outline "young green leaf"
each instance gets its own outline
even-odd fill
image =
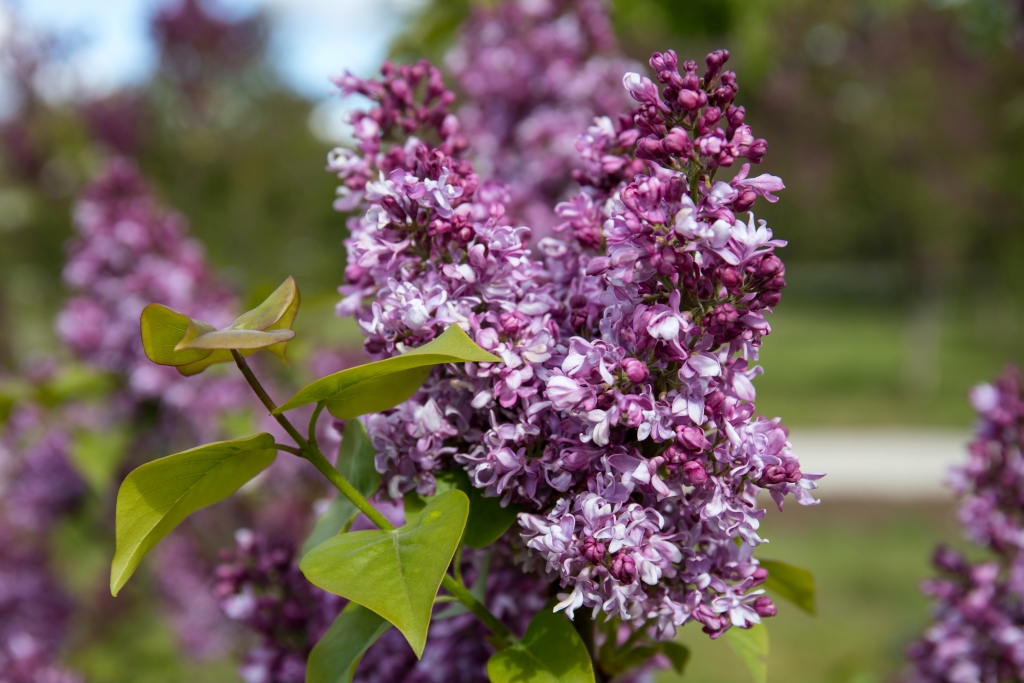
[[[212,364],[233,360],[229,350],[240,350],[245,356],[261,349],[267,349],[284,359],[287,342],[294,338],[291,328],[297,313],[300,299],[298,290],[293,279],[289,278],[260,305],[236,319],[228,328],[218,330],[207,323],[193,319],[160,304],[151,304],[143,310],[140,323],[144,349],[148,358],[155,363],[177,367],[180,373],[187,376],[197,374]]]
[[[521,507],[517,505],[502,507],[500,497],[485,497],[482,490],[473,486],[466,472],[461,469],[445,470],[436,475],[437,488],[435,496],[453,488],[457,488],[467,494],[470,500],[470,511],[463,539],[464,544],[476,549],[484,548],[500,538],[516,520]],[[407,515],[417,513],[430,499],[414,492],[407,493],[404,499],[404,506]]]
[[[323,589],[341,596],[372,610],[396,626],[403,633],[418,658],[422,655],[436,593],[460,542],[468,513],[469,501],[462,492],[453,490],[433,498],[418,517],[397,529],[352,532],[335,536],[317,546],[301,559],[300,568],[310,582]]]
[[[550,603],[533,618],[524,637],[520,642],[493,655],[487,664],[488,677],[492,683],[594,683],[595,677],[589,653],[584,643],[567,617],[561,613],[553,613]]]
[[[150,304],[143,309],[140,321],[140,327],[144,351],[149,359],[156,364],[178,367],[195,363],[204,359],[211,355],[211,351],[204,349],[177,350],[178,344],[184,340],[187,334],[191,334],[192,338],[204,332],[214,331],[213,326],[198,321],[194,321],[186,316],[160,304]]]
[[[270,331],[291,329],[297,314],[300,303],[300,294],[294,279],[290,276],[260,305],[236,319],[232,325],[233,329]],[[286,360],[286,353],[287,341],[269,346],[267,350]]]
[[[674,641],[666,641],[659,643],[659,648],[664,655],[669,659],[675,672],[680,675],[684,673],[686,665],[688,662],[691,654],[689,648],[682,644]]]
[[[376,451],[373,446],[362,422],[357,419],[352,419],[346,423],[337,461],[337,470],[365,497],[370,497],[377,493],[381,482],[381,474],[376,470],[375,461]]]
[[[747,629],[731,628],[725,633],[725,638],[739,658],[747,668],[756,683],[767,683],[767,660],[769,653],[769,641],[767,629],[761,624],[756,624]]]
[[[116,550],[111,569],[110,591],[115,596],[134,572],[142,558],[165,536],[191,513],[226,498],[272,463],[276,455],[273,436],[265,433],[243,439],[213,443],[153,461],[141,466],[128,475],[118,493],[116,508]]]
[[[374,612],[355,603],[349,603],[335,620],[310,653],[307,664],[306,683],[350,683],[359,660],[368,648],[391,627],[391,624]]]
[[[439,364],[466,362],[500,362],[500,358],[485,351],[475,344],[458,325],[452,325],[437,338],[422,346],[395,357],[347,369],[320,379],[302,389],[275,412],[281,413],[311,403],[325,401],[328,411],[337,418],[348,419],[389,409],[411,397],[428,377],[432,367]]]
[[[783,562],[772,560],[760,560],[761,566],[770,572],[765,587],[792,603],[809,614],[816,615],[815,583],[812,573],[806,570]]]
[[[207,332],[188,340],[183,340],[175,347],[175,351],[200,349],[211,350],[240,350],[245,349],[258,350],[289,341],[294,338],[295,333],[290,330],[261,331],[257,330],[236,330],[231,328],[223,330],[215,330]]]

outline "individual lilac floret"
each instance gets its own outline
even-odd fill
[[[906,679],[916,683],[983,683],[1024,679],[1024,453],[1024,388],[1017,368],[1009,368],[992,384],[980,385],[970,393],[971,402],[979,416],[966,465],[952,470],[952,486],[961,499],[960,517],[969,539],[990,551],[992,558],[972,565],[962,554],[941,546],[932,561],[942,576],[925,582],[921,590],[935,601],[935,623],[907,650],[913,666]]]
[[[366,351],[383,358],[430,340],[454,323],[502,362],[440,367],[409,402],[366,420],[387,494],[396,499],[409,491],[434,492],[434,472],[461,466],[485,495],[521,505],[518,562],[561,585],[559,610],[601,612],[665,639],[691,619],[716,638],[732,626],[747,627],[776,612],[759,587],[766,575],[753,555],[764,510],[758,505],[758,493],[768,492],[780,507],[786,494],[810,505],[817,475],[804,474],[779,421],[755,416],[753,382],[759,345],[770,329],[764,315],[780,302],[786,270],[774,250],[782,246],[763,222],[740,213],[783,186],[773,175],[750,179],[745,165],[730,183],[712,181],[715,169],[742,157],[759,163],[765,144],[753,139],[734,105],[736,75],[720,71],[726,53],[715,52],[702,79],[689,62],[679,74],[673,52],[651,59],[663,88],[640,76],[626,76],[627,89],[641,105],[616,124],[598,119],[579,147],[599,144],[623,161],[589,168],[582,193],[556,208],[565,221],[558,236],[530,243],[531,229],[510,223],[508,190],[475,174],[454,116],[444,111],[443,83],[407,89],[400,67],[386,67],[384,81],[342,80],[343,90],[368,95],[379,106],[355,118],[361,154],[335,151],[330,160],[353,200],[356,179],[364,213],[349,220],[348,263],[338,314],[356,316],[367,335]],[[694,107],[663,104],[687,87],[703,93]],[[735,125],[719,132],[714,108],[724,109]],[[404,131],[425,137],[396,137],[400,120]],[[418,64],[421,81],[434,72]]]
[[[460,30],[459,41],[446,57],[446,63],[467,100],[457,111],[479,170],[508,187],[511,197],[507,207],[514,219],[529,224],[536,234],[547,233],[559,220],[551,208],[572,189],[573,172],[584,164],[575,149],[575,139],[595,116],[613,116],[624,109],[628,100],[620,85],[622,73],[637,66],[620,55],[605,3],[598,0],[555,0],[539,3],[526,0],[514,0],[489,7],[477,6]]]
[[[209,377],[183,379],[174,368],[156,365],[146,359],[139,336],[139,317],[146,304],[159,303],[217,326],[231,323],[233,297],[211,276],[200,243],[188,238],[184,219],[159,207],[133,163],[116,158],[83,194],[75,209],[76,235],[70,244],[64,279],[73,292],[56,320],[58,334],[80,360],[94,367],[124,376],[127,390],[114,401],[130,412],[142,403],[159,401],[167,421],[182,417],[202,441],[216,437],[216,417],[226,408],[237,405],[246,395],[241,381]]]

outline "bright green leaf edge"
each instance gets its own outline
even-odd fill
[[[743,629],[732,627],[724,634],[725,638],[743,664],[746,666],[755,683],[767,683],[767,659],[769,655],[769,639],[767,629],[761,624],[755,624],[749,628]]]
[[[458,325],[451,325],[437,338],[422,346],[395,357],[347,369],[322,378],[305,387],[274,412],[281,413],[308,404],[331,400],[347,390],[352,390],[360,384],[404,372],[440,364],[464,362],[500,362],[501,359],[477,346]],[[387,407],[392,407],[405,400],[410,396],[405,396]],[[377,412],[377,410],[368,410],[364,412]],[[426,379],[426,372],[420,383]]]
[[[116,549],[112,564],[110,583],[111,593],[116,596],[149,551],[192,512],[225,499],[271,464],[276,456],[273,436],[265,433],[243,439],[213,443],[144,464],[128,475],[119,489],[116,506]]]
[[[809,571],[781,561],[761,559],[758,563],[770,573],[764,586],[812,616],[816,616],[816,592],[813,574]]]
[[[391,624],[374,612],[355,603],[349,603],[314,647],[309,655],[305,679],[306,683],[350,683],[353,678],[356,666],[364,653],[374,642],[390,628]]]
[[[563,613],[553,613],[552,608],[553,603],[549,603],[531,621],[526,633],[520,642],[493,655],[487,663],[487,672],[491,683],[594,683],[595,676],[589,652],[573,625]]]

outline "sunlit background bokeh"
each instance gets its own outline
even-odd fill
[[[770,142],[763,169],[786,180],[782,200],[762,212],[785,247],[788,286],[763,349],[758,409],[784,418],[807,468],[834,472],[821,483],[821,507],[769,515],[765,525],[774,552],[816,573],[821,613],[814,619],[784,604],[771,624],[770,681],[865,683],[893,680],[903,663],[903,649],[928,620],[928,606],[917,590],[935,542],[958,538],[953,503],[941,486],[946,465],[959,458],[973,420],[965,392],[1024,355],[1024,7],[1009,0],[692,0],[616,0],[612,13],[622,48],[638,62],[667,47],[696,60],[710,48],[728,47],[751,125]],[[385,59],[442,58],[470,4],[467,0],[219,0],[201,5],[235,30],[240,39],[204,50],[177,47],[154,28],[154,17],[179,0],[31,0],[2,5],[0,32],[0,370],[14,375],[41,357],[64,354],[53,332],[53,318],[64,296],[60,275],[75,194],[113,153],[134,157],[163,200],[184,214],[224,279],[256,301],[289,274],[296,277],[305,295],[300,334],[311,343],[358,346],[358,331],[332,314],[344,265],[345,219],[331,208],[335,181],[324,169],[327,150],[348,140],[344,113],[359,102],[341,102],[328,78],[347,70],[369,77]],[[235,660],[189,661],[156,611],[130,623],[109,606],[105,623],[78,624],[67,658],[93,682],[235,681]],[[71,590],[93,590],[86,574],[107,562],[108,547],[91,548],[73,525],[55,536],[57,552],[70,559],[62,574]],[[682,637],[696,652],[687,681],[745,681],[743,667],[723,668],[715,644],[689,628]]]

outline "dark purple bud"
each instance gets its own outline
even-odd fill
[[[646,364],[635,358],[627,358],[622,363],[622,367],[629,380],[634,383],[639,383],[644,381],[649,375],[649,371]]]
[[[774,603],[766,596],[760,596],[753,602],[753,607],[760,617],[772,617],[777,615],[777,609]]]
[[[724,63],[729,59],[729,51],[721,49],[708,54],[706,58],[707,71],[705,72],[704,79],[706,85],[710,85],[714,79],[718,76]]]
[[[678,443],[672,442],[665,450],[662,454],[666,461],[671,466],[679,466],[687,461],[688,455]]]
[[[732,266],[723,266],[718,271],[718,278],[722,285],[730,289],[736,288],[742,284],[742,276],[738,270]]]
[[[745,119],[745,108],[742,106],[733,106],[728,107],[726,111],[726,118],[730,126],[737,129],[741,124],[742,125]]]
[[[767,151],[767,141],[763,139],[757,139],[752,143],[744,156],[753,163],[759,163],[766,153]]]
[[[769,291],[762,292],[759,299],[763,307],[768,308],[773,308],[778,305],[781,300],[781,292],[774,290],[767,290]]]
[[[739,213],[748,210],[755,203],[757,196],[755,192],[749,188],[745,188],[733,202],[732,209],[734,213]]]
[[[696,111],[706,104],[707,100],[707,95],[702,91],[694,89],[682,89],[677,96],[677,101],[682,108],[688,111]]]
[[[672,128],[661,143],[661,148],[666,152],[672,155],[679,156],[684,156],[688,154],[691,148],[691,143],[685,130],[678,128]]]
[[[707,480],[707,472],[701,463],[694,461],[689,461],[683,465],[683,471],[685,478],[689,480],[690,485],[697,487],[703,486]]]
[[[630,584],[635,581],[637,573],[634,559],[626,552],[622,551],[613,558],[610,570],[611,575],[623,584]]]
[[[584,557],[592,564],[598,564],[603,561],[606,550],[606,545],[591,536],[584,537],[583,552]]]
[[[778,465],[769,465],[764,471],[758,483],[762,486],[772,485],[781,483],[786,480],[786,473],[784,468]]]
[[[752,576],[753,580],[753,587],[764,583],[767,579],[769,575],[768,570],[762,567],[758,567],[754,572]]]
[[[784,266],[781,260],[773,254],[768,254],[763,257],[758,265],[757,274],[759,277],[767,279],[776,275],[784,271]]]
[[[702,451],[708,444],[704,432],[701,428],[690,425],[688,426],[677,426],[675,430],[678,443],[690,451]]]

